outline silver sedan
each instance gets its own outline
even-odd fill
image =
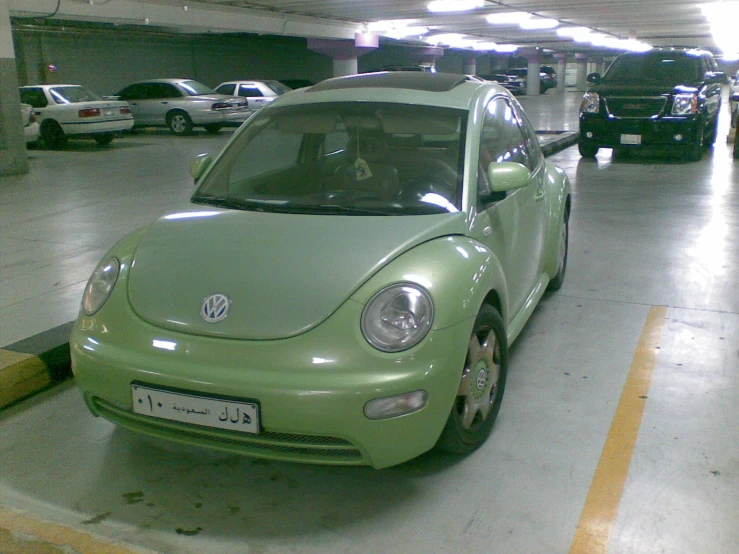
[[[240,126],[254,111],[248,107],[245,99],[216,93],[209,87],[197,81],[186,79],[155,79],[131,84],[116,95],[129,103],[137,127],[154,126],[166,126],[176,135],[190,134],[195,126],[204,127],[209,133],[217,133],[223,126]]]

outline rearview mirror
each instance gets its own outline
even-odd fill
[[[529,183],[531,176],[529,169],[525,166],[519,163],[513,162],[493,162],[488,167],[488,180],[492,192],[501,192],[523,188]]]
[[[213,161],[213,157],[208,153],[204,153],[199,155],[191,162],[189,170],[191,175],[196,183],[209,167]]]
[[[587,82],[594,84],[599,84],[601,80],[601,76],[599,73],[595,72],[595,73],[588,74],[586,78]]]

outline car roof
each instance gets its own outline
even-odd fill
[[[274,103],[280,106],[311,103],[330,102],[385,102],[436,106],[463,109],[467,110],[477,97],[485,91],[498,92],[507,95],[511,94],[503,87],[489,81],[470,80],[466,75],[458,74],[419,72],[381,72],[354,75],[329,79],[310,87],[297,90],[282,96]]]
[[[63,87],[83,87],[82,85],[76,84],[40,84],[38,85],[28,85],[20,86],[19,89],[34,88],[43,88],[45,89]]]

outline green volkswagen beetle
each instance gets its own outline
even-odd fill
[[[411,459],[435,447],[448,452],[467,453],[483,443],[492,430],[505,390],[508,350],[546,291],[562,286],[567,260],[570,185],[565,173],[544,159],[534,132],[516,100],[501,86],[449,74],[388,72],[332,79],[278,98],[243,125],[215,159],[202,155],[190,167],[197,184],[187,210],[169,214],[123,239],[100,261],[87,286],[71,340],[74,376],[90,411],[123,427],[165,439],[276,460],[385,467]]]

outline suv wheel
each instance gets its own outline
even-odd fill
[[[598,146],[592,143],[580,140],[578,143],[578,148],[579,152],[582,157],[590,158],[594,158],[597,154],[599,150]]]
[[[692,143],[685,146],[685,157],[690,161],[700,161],[702,157],[704,146],[704,131],[702,127],[701,127],[696,140]]]

